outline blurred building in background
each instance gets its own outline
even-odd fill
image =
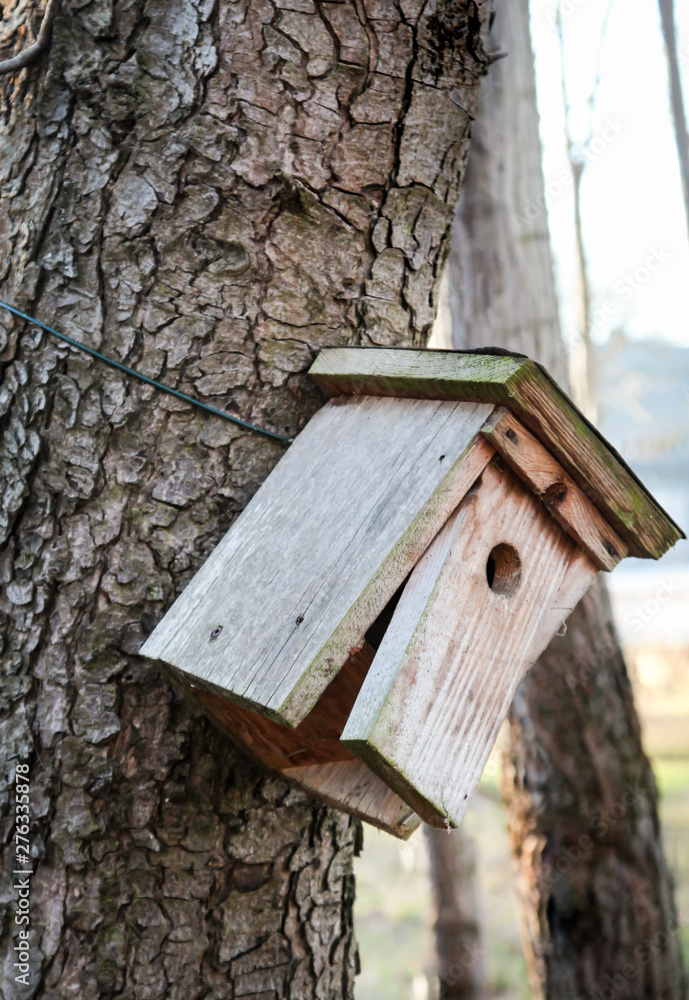
[[[689,534],[689,349],[658,339],[630,340],[619,330],[612,333],[606,344],[594,346],[597,387],[597,424],[602,433],[619,451],[658,500],[685,531]],[[682,541],[659,562],[651,564],[644,560],[627,560],[609,578],[618,628],[624,644],[635,646],[650,644],[676,646],[689,643],[689,541]]]

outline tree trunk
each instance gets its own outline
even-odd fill
[[[38,65],[1,81],[0,297],[131,366],[280,433],[294,434],[322,401],[303,373],[322,344],[422,344],[429,330],[484,65],[487,0],[403,0],[397,7],[374,0],[214,3],[209,0],[98,0],[66,3],[54,24],[51,51]],[[203,1000],[352,997],[356,957],[352,926],[352,861],[357,825],[250,766],[135,653],[281,455],[282,445],[194,410],[2,315],[0,411],[4,436],[0,517],[0,633],[4,646],[0,741],[0,800],[5,853],[0,905],[6,959],[0,974],[0,997]],[[32,861],[29,988],[15,983],[16,909],[13,778],[30,766]],[[13,33],[26,10],[20,5],[6,25]]]
[[[436,917],[434,925],[438,966],[439,1000],[482,1000],[485,996],[485,974],[484,951],[479,920],[478,889],[476,878],[475,846],[473,840],[462,828],[452,831],[439,830],[424,826],[430,862],[430,874]]]
[[[655,781],[641,744],[639,724],[604,585],[595,585],[570,617],[566,636],[556,638],[519,689],[511,713],[512,749],[506,772],[506,797],[522,907],[523,933],[534,996],[570,1000],[574,997],[682,997],[684,982],[672,882],[663,853]],[[566,353],[561,343],[547,227],[527,0],[502,1],[498,7],[492,46],[510,53],[492,69],[474,135],[471,156],[453,237],[451,276],[455,347],[471,347],[489,344],[527,353],[541,362],[561,381],[566,377]]]

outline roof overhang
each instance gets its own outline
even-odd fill
[[[500,404],[511,410],[559,462],[627,544],[631,556],[657,559],[686,535],[662,508],[614,448],[603,438],[542,366],[524,356],[490,348],[479,351],[445,351],[441,350],[337,347],[322,349],[308,374],[328,396],[353,395],[389,396]]]

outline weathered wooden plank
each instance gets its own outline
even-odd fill
[[[298,767],[283,771],[283,775],[317,798],[345,811],[401,839],[406,839],[420,826],[421,820],[406,803],[361,761],[354,759],[346,762]]]
[[[490,413],[491,406],[461,402],[357,397],[331,401],[312,419],[143,647],[142,654],[160,661],[183,678],[290,725],[297,725],[309,712],[352,650],[360,647],[365,633],[494,453],[478,432]]]
[[[611,571],[627,554],[629,549],[596,508],[584,495],[564,469],[510,411],[498,407],[481,430],[514,471],[544,503],[554,518],[578,543],[601,570]]]
[[[360,393],[417,398],[456,399],[502,404],[512,410],[556,458],[627,544],[631,555],[658,558],[685,535],[660,506],[615,451],[583,416],[544,370],[528,359],[509,355],[481,355],[463,352],[427,351],[413,349],[327,348],[320,353],[309,373],[317,383],[329,395]]]
[[[534,633],[526,660],[524,675],[540,656],[563,625],[580,600],[588,590],[599,571],[598,567],[583,550],[575,548],[553,603],[543,614]]]
[[[429,823],[438,826],[442,816],[453,825],[459,823],[483,769],[515,691],[527,668],[572,608],[570,602],[597,570],[511,471],[492,462],[437,537],[410,577],[344,730],[341,740]],[[573,570],[572,594],[562,585],[571,566]],[[488,560],[494,554],[492,585]]]

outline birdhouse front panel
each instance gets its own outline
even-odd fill
[[[142,648],[250,757],[320,798],[404,838],[424,819],[435,826],[459,824],[520,680],[557,631],[599,570],[609,571],[628,554],[658,559],[683,534],[628,468],[541,368],[519,355],[375,349],[334,349],[321,352],[310,374],[332,398],[304,428],[242,514]]]
[[[527,670],[599,571],[570,537],[562,531],[539,501],[499,459],[490,463],[416,566],[404,590],[342,734],[342,741],[381,775],[430,825],[458,824],[475,789],[517,687]],[[549,621],[545,637],[540,624]]]

